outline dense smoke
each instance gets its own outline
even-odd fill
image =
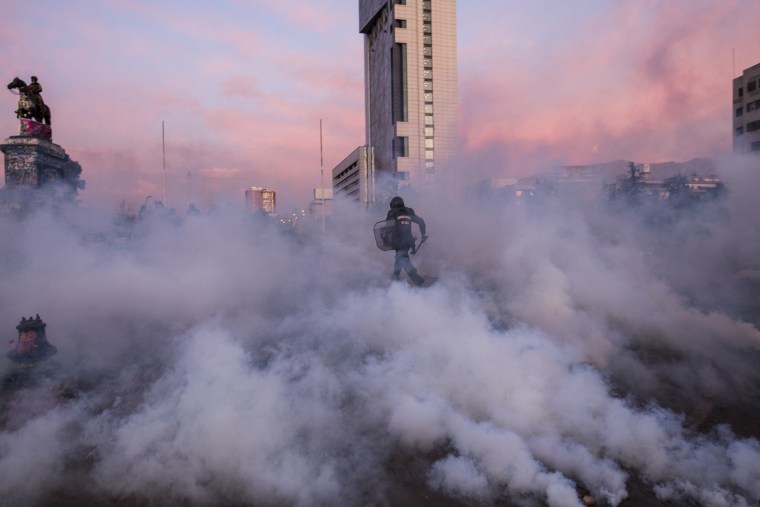
[[[384,204],[364,216],[338,206],[323,235],[319,223],[302,223],[294,229],[225,209],[179,219],[157,213],[131,221],[79,209],[0,219],[1,324],[11,340],[19,317],[39,313],[47,323],[48,339],[59,348],[50,374],[28,387],[4,390],[0,440],[0,495],[12,505],[58,504],[195,505],[472,505],[483,504],[577,506],[588,493],[601,504],[618,505],[632,495],[632,486],[644,485],[653,500],[713,506],[753,505],[760,501],[760,442],[744,427],[710,423],[716,408],[749,405],[760,393],[758,314],[746,304],[753,286],[744,275],[759,267],[760,233],[753,202],[760,189],[760,178],[748,168],[732,167],[723,174],[730,192],[722,199],[676,210],[663,205],[621,206],[546,198],[520,204],[481,200],[458,205],[432,195],[407,200],[427,222],[431,239],[414,259],[421,273],[440,277],[434,285],[423,289],[388,280],[394,255],[375,248],[370,227],[385,216]],[[12,366],[5,360],[2,374],[11,374]]]

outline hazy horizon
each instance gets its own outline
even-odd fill
[[[182,2],[69,1],[58,4],[35,0],[3,6],[0,62],[6,81],[37,75],[44,89],[43,97],[52,110],[54,140],[82,165],[87,188],[79,194],[84,204],[115,211],[122,200],[138,207],[148,195],[163,196],[161,122],[166,122],[167,204],[183,211],[190,200],[204,208],[214,201],[242,202],[243,189],[253,185],[276,189],[284,212],[307,205],[312,188],[320,186],[319,120],[323,121],[325,174],[364,141],[363,39],[358,32],[357,2],[252,2],[228,1],[210,5]],[[460,107],[460,166],[463,184],[490,177],[519,177],[560,165],[587,164],[622,159],[640,162],[685,161],[695,157],[723,158],[731,151],[731,79],[760,60],[754,20],[760,16],[760,4],[751,0],[655,2],[518,2],[491,1],[458,3],[458,64]],[[5,92],[0,134],[6,137],[17,133],[14,95]]]

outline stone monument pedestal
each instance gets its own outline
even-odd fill
[[[20,118],[19,136],[29,136],[43,139],[48,141],[52,141],[52,130],[50,125],[38,122],[32,119]]]
[[[5,154],[5,188],[0,189],[0,207],[5,210],[22,210],[50,202],[74,201],[78,190],[84,188],[85,182],[79,178],[82,170],[80,164],[70,159],[62,147],[43,138],[25,135],[7,137],[0,146],[0,150]]]

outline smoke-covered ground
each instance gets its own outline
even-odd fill
[[[319,222],[291,231],[229,210],[185,218],[179,224],[156,214],[130,224],[90,211],[74,209],[0,221],[0,324],[10,340],[21,317],[40,313],[58,353],[27,387],[3,388],[0,427],[0,497],[5,505],[496,505],[519,506],[578,506],[589,493],[599,505],[673,505],[746,506],[760,503],[760,302],[760,229],[756,209],[760,177],[747,168],[734,167],[722,175],[730,191],[724,199],[686,208],[536,201],[517,207],[496,201],[457,206],[433,197],[408,202],[428,223],[430,239],[414,259],[422,273],[440,277],[432,287],[422,289],[388,281],[394,254],[377,250],[370,229],[386,209],[365,215],[339,208],[322,236]],[[10,361],[3,360],[0,374],[14,375]]]

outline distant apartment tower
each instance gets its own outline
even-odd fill
[[[275,215],[276,209],[276,192],[262,187],[254,187],[247,188],[245,192],[246,207],[249,212],[255,212],[261,210],[265,211],[269,215]]]
[[[365,146],[359,146],[332,170],[332,187],[336,198],[357,202],[367,209],[374,201],[374,166],[372,162],[372,150]]]
[[[374,171],[377,182],[385,175],[398,187],[410,186],[419,190],[436,184],[455,192],[458,182],[452,160],[456,150],[458,113],[457,86],[456,0],[359,0],[359,27],[364,39],[366,144],[374,149]]]
[[[734,153],[740,154],[752,152],[760,153],[760,63],[744,70],[742,75],[733,80],[733,147]]]

